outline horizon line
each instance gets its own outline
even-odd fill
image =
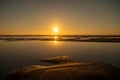
[[[111,36],[110,37],[114,36],[115,37],[120,36],[120,34],[95,34],[97,35],[93,34],[68,34],[58,35],[52,34],[54,35],[42,34],[15,34],[17,35],[13,34],[2,34],[4,35],[0,35],[1,36],[109,36],[107,37]]]

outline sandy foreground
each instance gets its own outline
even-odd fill
[[[70,63],[66,63],[57,65],[48,66],[34,65],[23,67],[19,69],[16,70],[8,75],[5,80],[120,80],[120,69],[119,69],[115,67],[110,64],[109,64],[102,62],[86,63],[72,62],[68,62]]]

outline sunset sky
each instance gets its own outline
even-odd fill
[[[120,34],[120,0],[0,0],[0,35],[7,34],[15,34],[13,35],[24,34],[46,34],[50,35],[54,34],[53,30],[54,26],[57,26],[59,30],[58,34],[62,35],[63,34],[83,35],[84,34],[108,34]]]

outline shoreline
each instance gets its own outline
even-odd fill
[[[70,42],[68,41],[75,42],[113,42],[116,43],[114,42],[119,43],[120,41],[120,37],[60,37],[56,36],[50,37],[44,37],[46,36],[42,37],[14,37],[8,36],[10,37],[0,37],[0,40],[7,41],[63,41],[68,42],[66,41]]]

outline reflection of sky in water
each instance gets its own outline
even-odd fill
[[[119,64],[120,58],[120,43],[106,43],[88,42],[64,42],[58,41],[54,40],[56,41],[16,41],[10,42],[0,41],[0,63],[2,63],[0,67],[1,71],[0,74],[2,75],[6,73],[6,72],[11,70],[17,67],[23,66],[25,65],[38,64],[42,64],[38,62],[36,61],[43,58],[58,56],[61,56],[66,55],[64,56],[69,56],[74,60],[82,62],[97,61],[104,61],[110,63],[111,63],[120,67],[120,62]]]

